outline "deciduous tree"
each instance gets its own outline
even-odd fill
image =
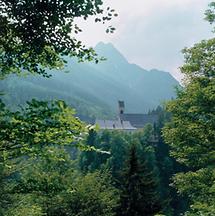
[[[170,102],[167,106],[168,111],[172,112],[172,121],[166,125],[163,132],[165,140],[171,147],[171,154],[181,163],[187,166],[190,172],[177,174],[174,178],[175,184],[179,192],[188,195],[190,199],[190,210],[186,215],[213,215],[214,210],[215,196],[214,190],[215,186],[215,102],[215,38],[204,40],[190,48],[185,48],[183,52],[185,56],[185,63],[181,68],[182,73],[184,74],[186,79],[184,89],[178,90],[176,99]],[[214,14],[215,2],[210,3],[211,9],[206,11],[207,19],[214,25]]]
[[[0,77],[3,78],[8,74],[26,72],[41,74],[45,76],[48,76],[44,69],[46,67],[52,68],[61,67],[64,61],[62,60],[63,55],[69,55],[73,57],[77,57],[80,61],[95,59],[97,62],[96,54],[92,48],[86,48],[81,41],[77,39],[77,34],[82,31],[76,22],[77,18],[87,20],[90,16],[94,16],[96,22],[105,22],[110,20],[115,15],[116,15],[113,9],[108,8],[104,10],[102,0],[55,0],[51,1],[47,0],[34,0],[30,1],[26,0],[1,0],[0,3],[0,59]],[[114,28],[110,25],[106,32],[113,32]]]

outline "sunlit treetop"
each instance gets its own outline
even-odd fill
[[[215,39],[214,37],[208,40],[204,40],[196,44],[193,47],[189,48],[184,48],[183,51],[185,63],[184,64],[181,68],[181,72],[185,75],[185,81],[189,82],[194,79],[203,79],[201,78],[211,79],[215,77]],[[215,33],[215,1],[212,1],[209,5],[209,9],[206,10],[205,15],[205,20],[206,20],[212,25],[213,29],[213,33]]]
[[[210,9],[206,10],[205,15],[206,15],[205,19],[209,21],[210,24],[214,24],[215,22],[215,1],[214,1],[209,4],[209,8]]]
[[[177,99],[170,101],[167,105],[167,110],[172,113],[172,118],[170,122],[166,124],[163,130],[165,141],[167,143],[171,146],[171,154],[181,163],[196,170],[209,167],[214,168],[215,162],[215,115],[215,39],[214,37],[210,39],[201,41],[190,48],[185,48],[183,51],[185,59],[185,64],[181,67],[181,71],[185,76],[184,88],[177,91]],[[215,2],[213,1],[209,6],[209,8],[206,12],[206,18],[211,24],[215,24]]]
[[[77,38],[77,34],[82,31],[75,22],[76,18],[87,20],[91,15],[95,18],[95,22],[100,22],[104,23],[111,20],[114,15],[117,16],[113,9],[107,8],[103,10],[103,0],[0,0],[0,79],[11,73],[21,73],[21,71],[42,74],[43,76],[47,76],[44,69],[45,67],[52,68],[61,67],[63,64],[62,56],[67,55],[78,58],[80,61],[89,60],[93,60],[98,61],[98,57],[92,48],[86,48]],[[107,32],[113,32],[114,28],[109,25]]]

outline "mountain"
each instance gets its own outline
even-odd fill
[[[8,105],[15,107],[19,104],[23,104],[27,100],[32,98],[43,99],[62,99],[72,106],[75,107],[78,113],[89,116],[106,117],[113,117],[117,111],[117,100],[124,100],[126,105],[126,112],[137,113],[143,113],[154,108],[164,101],[175,97],[174,88],[180,84],[168,73],[154,69],[149,71],[143,69],[137,65],[129,63],[123,55],[111,44],[100,43],[94,48],[100,56],[103,56],[108,59],[98,64],[90,63],[78,63],[73,59],[67,58],[67,64],[63,71],[51,71],[52,77],[49,79],[37,76],[20,77],[12,76],[1,82],[1,90],[5,90],[6,94],[3,99]]]

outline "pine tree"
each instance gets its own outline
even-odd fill
[[[152,170],[151,171],[147,165],[147,163],[145,160],[141,165],[137,156],[136,147],[133,145],[130,150],[129,158],[126,165],[127,167],[124,172],[123,176],[125,180],[121,196],[121,206],[119,215],[126,216],[149,216],[153,215],[157,213],[161,210],[161,203],[159,199],[158,188],[158,183],[157,179]]]

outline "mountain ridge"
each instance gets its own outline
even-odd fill
[[[25,100],[28,100],[33,97],[39,99],[49,100],[52,99],[60,99],[64,100],[70,105],[76,108],[77,112],[81,114],[99,117],[108,117],[116,115],[117,111],[117,100],[124,100],[126,105],[126,111],[132,113],[147,113],[149,109],[155,108],[163,101],[175,97],[174,88],[173,86],[179,86],[179,82],[173,78],[170,73],[165,72],[155,69],[148,71],[135,64],[130,64],[124,56],[112,44],[98,43],[95,49],[99,56],[103,56],[108,59],[97,64],[93,64],[92,62],[83,63],[79,63],[73,59],[67,58],[68,61],[63,71],[57,71],[55,70],[51,71],[52,77],[48,79],[37,76],[32,76],[17,78],[14,76],[5,80],[3,87],[9,94],[3,98],[8,104],[17,105],[14,103],[23,104]],[[21,96],[18,96],[17,92],[21,92]],[[64,71],[69,71],[69,73],[62,73]]]

